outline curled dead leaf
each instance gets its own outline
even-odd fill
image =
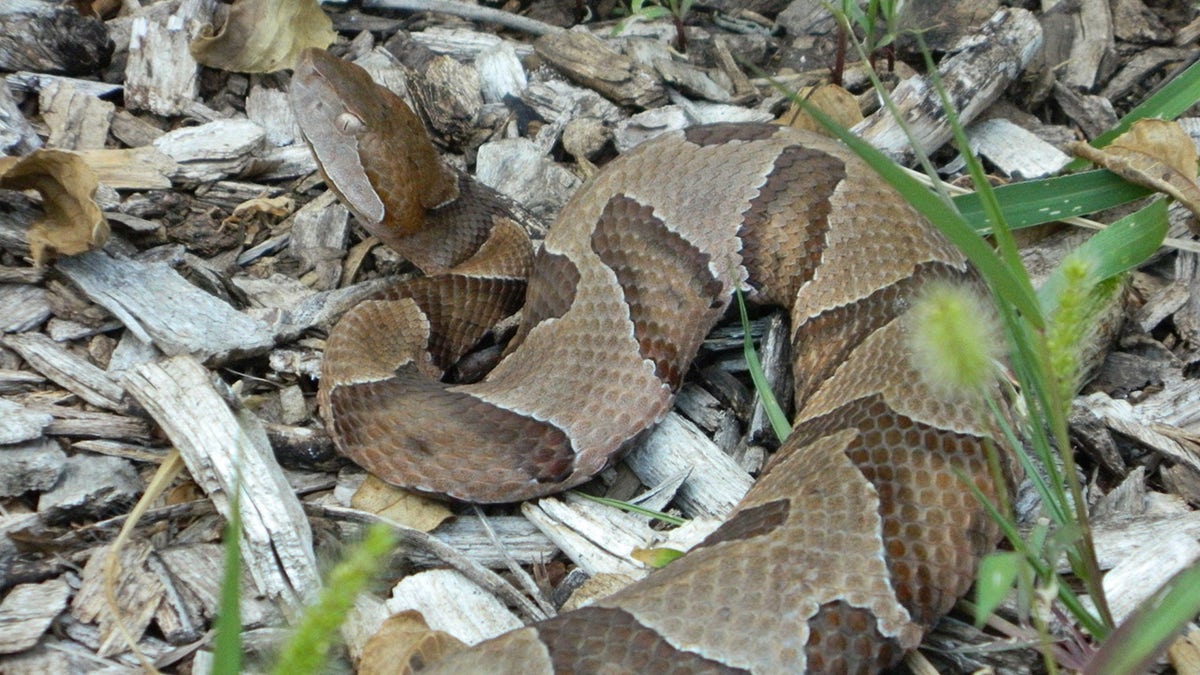
[[[453,514],[444,503],[411,491],[405,490],[385,483],[370,474],[351,499],[352,507],[385,517],[393,521],[424,532],[429,532]]]
[[[246,200],[234,208],[233,213],[222,221],[222,227],[240,223],[247,220],[252,220],[260,215],[280,217],[290,214],[294,208],[294,201],[289,197],[283,195],[271,198],[262,197]]]
[[[1177,123],[1158,119],[1143,119],[1134,123],[1129,130],[1104,148],[1098,149],[1081,142],[1072,143],[1069,148],[1075,155],[1105,168],[1132,183],[1162,192],[1174,198],[1196,215],[1191,225],[1194,232],[1200,235],[1200,187],[1196,183],[1198,154],[1190,137]]]
[[[412,673],[466,647],[464,643],[447,633],[430,629],[420,613],[414,610],[405,610],[386,619],[376,632],[366,643],[358,669],[359,674]]]
[[[324,14],[316,0],[240,0],[231,7],[225,24],[216,35],[201,35],[190,44],[191,55],[201,64],[223,70],[248,73],[271,72],[291,68],[300,52],[309,47],[325,48],[336,39],[330,19]]]
[[[67,151],[40,149],[22,158],[0,157],[0,188],[16,190],[34,190],[40,194],[45,217],[35,222],[27,234],[32,258],[37,265],[41,265],[59,255],[74,255],[102,247],[110,234],[109,226],[94,198],[98,185],[97,177],[80,156]]]
[[[818,87],[805,87],[798,91],[796,95],[831,117],[844,128],[849,128],[862,121],[863,117],[856,98],[849,92],[840,86],[832,84],[826,84]],[[793,103],[787,112],[778,119],[779,123],[799,129],[817,132],[823,135],[828,135],[824,128],[799,106]]]

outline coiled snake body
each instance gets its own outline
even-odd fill
[[[701,340],[741,287],[750,299],[791,308],[796,409],[793,432],[728,521],[688,554],[641,582],[589,606],[496,638],[438,664],[445,672],[858,672],[878,670],[898,660],[970,585],[978,558],[994,546],[998,532],[955,472],[993,498],[1006,487],[992,481],[982,446],[991,426],[977,408],[937,396],[908,362],[904,314],[911,299],[928,283],[975,282],[961,255],[855,156],[830,139],[771,125],[725,123],[665,134],[614,160],[570,199],[532,263],[527,239],[492,194],[442,165],[413,114],[360,70],[323,52],[308,51],[295,71],[291,97],[303,130],[332,186],[367,228],[430,274],[359,305],[344,317],[329,338],[319,393],[330,431],[343,452],[388,482],[465,500],[496,503],[540,496],[578,484],[595,474],[666,413]],[[435,379],[503,316],[525,298],[521,325],[500,364],[479,384],[447,385]]]

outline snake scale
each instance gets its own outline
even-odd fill
[[[831,139],[769,124],[719,124],[666,133],[616,158],[572,196],[536,255],[501,199],[441,162],[415,114],[359,68],[321,51],[308,50],[295,68],[291,104],[328,183],[367,229],[427,273],[352,308],[327,340],[319,397],[330,433],[343,453],[387,482],[465,501],[507,502],[549,494],[581,483],[609,464],[667,412],[702,339],[741,288],[752,301],[790,308],[796,410],[791,434],[729,520],[692,551],[647,579],[588,606],[501,636],[435,664],[437,672],[535,673],[870,672],[893,665],[969,587],[979,557],[993,548],[999,534],[958,474],[994,499],[1011,481],[993,482],[983,448],[992,426],[977,409],[932,391],[906,358],[904,314],[915,294],[930,283],[977,283],[964,258],[863,163]],[[495,322],[524,303],[521,322],[500,363],[480,383],[455,385],[438,380]]]

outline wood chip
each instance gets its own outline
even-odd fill
[[[21,584],[10,589],[0,604],[0,625],[4,625],[4,631],[0,631],[0,654],[11,654],[25,650],[35,645],[66,605],[72,590],[65,579],[60,577],[37,584]]]
[[[267,351],[274,343],[274,337],[267,325],[234,309],[219,299],[198,289],[165,263],[145,263],[114,258],[100,251],[61,260],[57,268],[95,302],[108,310],[142,341],[154,345],[168,355],[192,354],[204,362],[219,363]]]
[[[229,495],[239,493],[243,531],[243,560],[250,566],[258,591],[295,609],[320,588],[309,525],[298,500],[274,458],[260,422],[246,411],[231,411],[227,403],[230,394],[218,392],[207,370],[190,356],[179,356],[137,367],[126,378],[127,389],[155,419],[180,452],[191,475],[227,518],[230,511]]]

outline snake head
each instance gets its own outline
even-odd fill
[[[309,48],[302,52],[294,69],[289,95],[301,130],[329,186],[371,233],[390,245],[422,228],[426,210],[455,199],[458,189],[456,175],[441,162],[420,121],[402,99],[373,81],[364,69],[321,50]]]

